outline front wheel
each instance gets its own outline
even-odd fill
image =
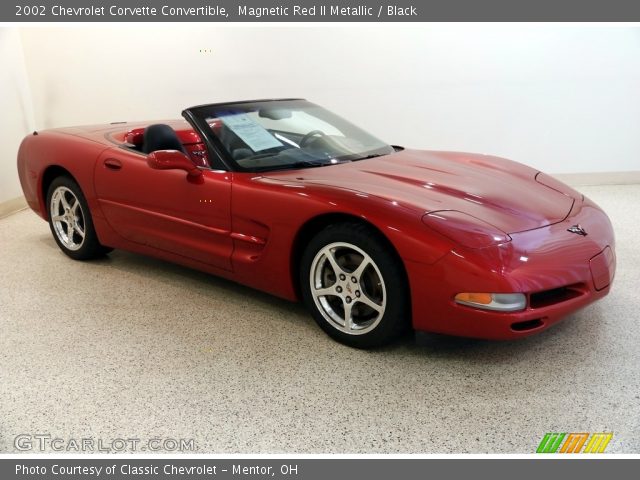
[[[50,228],[57,244],[64,253],[73,259],[82,260],[98,257],[112,250],[99,244],[87,202],[78,184],[72,179],[63,175],[53,180],[47,191],[47,204]]]
[[[311,240],[303,255],[301,273],[301,288],[304,301],[321,328],[333,338],[352,347],[367,348],[384,345],[396,339],[410,324],[410,306],[406,277],[401,262],[389,244],[372,228],[356,223],[330,225]]]

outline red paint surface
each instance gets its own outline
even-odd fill
[[[517,338],[545,329],[567,315],[607,294],[615,271],[614,235],[610,222],[600,208],[569,187],[545,175],[523,165],[500,158],[462,153],[405,150],[385,157],[319,168],[258,174],[205,170],[195,179],[181,170],[151,170],[145,156],[120,145],[134,136],[149,123],[133,125],[95,126],[43,131],[24,139],[18,154],[18,171],[29,206],[46,219],[42,181],[48,167],[64,168],[78,181],[88,202],[101,244],[149,255],[219,275],[290,300],[297,299],[297,242],[304,225],[326,215],[340,214],[362,219],[377,228],[389,241],[404,263],[411,290],[413,325],[417,330],[495,339]],[[566,300],[513,313],[489,312],[455,304],[453,298],[459,292],[521,292],[529,294],[572,285],[572,296]],[[207,151],[197,135],[185,121],[163,121],[173,126],[188,151]],[[540,327],[522,332],[512,329],[513,323],[540,319]],[[588,232],[587,236],[572,234],[566,229],[578,223]],[[444,221],[431,222],[428,212],[448,212]],[[460,228],[468,228],[469,238],[460,238]],[[115,159],[122,166],[117,170],[108,167]],[[191,159],[201,166],[202,157]]]

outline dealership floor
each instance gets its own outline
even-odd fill
[[[45,434],[64,439],[63,448],[73,439],[91,438],[108,446],[113,439],[141,439],[137,449],[145,448],[148,439],[193,439],[197,453],[532,453],[546,432],[614,432],[609,453],[640,453],[640,225],[638,221],[640,185],[580,187],[610,214],[617,234],[618,273],[611,295],[538,336],[515,342],[493,342],[430,336],[418,345],[411,337],[380,351],[357,351],[328,339],[300,306],[188,269],[120,251],[96,262],[73,262],[59,251],[45,222],[28,210],[0,219],[0,452],[15,452],[15,436]]]

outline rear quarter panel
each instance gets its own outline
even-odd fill
[[[27,201],[30,207],[44,219],[48,219],[46,208],[46,188],[51,179],[52,169],[64,169],[80,186],[94,216],[99,215],[93,185],[93,171],[95,162],[101,152],[110,147],[101,143],[59,131],[52,130],[26,136],[19,149],[17,162],[20,181]]]

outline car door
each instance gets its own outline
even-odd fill
[[[107,221],[116,232],[127,240],[184,256],[222,269],[231,270],[231,258],[233,243],[230,236],[231,224],[231,176],[229,172],[203,169],[203,175],[196,178],[189,177],[184,170],[155,170],[148,166],[146,155],[126,148],[115,147],[104,152],[97,161],[94,173],[95,189],[100,206]]]

